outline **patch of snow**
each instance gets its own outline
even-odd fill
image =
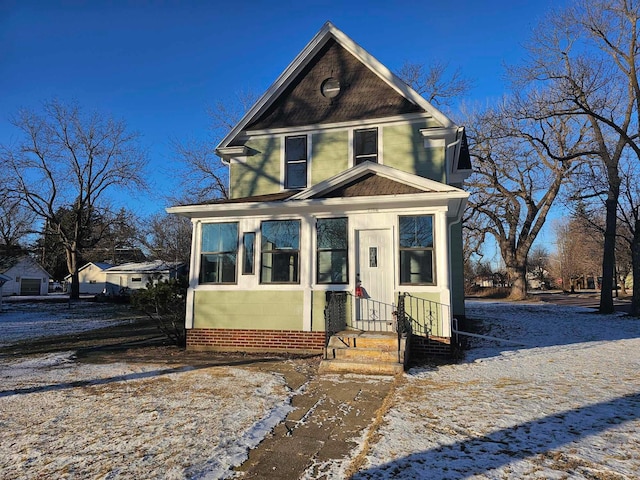
[[[198,478],[226,478],[233,475],[233,467],[246,460],[247,454],[288,411],[291,393],[280,376],[231,367],[187,368],[171,368],[164,365],[132,364],[121,363],[98,365],[79,364],[72,361],[72,353],[41,356],[20,362],[0,361],[0,428],[3,432],[0,453],[0,470],[2,478],[163,478],[167,479]]]
[[[82,302],[70,306],[66,303],[26,302],[5,302],[0,313],[0,346],[5,346],[19,341],[59,335],[71,334],[82,331],[94,330],[129,321],[129,319],[119,317],[114,313],[124,307],[114,305]]]
[[[366,465],[354,478],[359,479],[560,478],[636,478],[640,469],[640,321],[629,317],[597,315],[586,309],[543,304],[521,304],[468,302],[467,314],[470,318],[481,319],[488,335],[527,343],[528,348],[503,346],[496,342],[475,339],[464,363],[409,370],[405,376],[406,382],[401,386],[379,432],[379,440],[368,453]]]

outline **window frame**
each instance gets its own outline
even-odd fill
[[[424,214],[420,215],[398,215],[398,279],[399,285],[410,286],[437,286],[436,265],[436,254],[434,229],[435,223],[435,216],[432,214]],[[419,218],[421,217],[430,219],[431,227],[431,246],[426,246],[410,247],[402,246],[402,218]],[[404,281],[403,268],[403,258],[404,252],[429,252],[431,263],[431,282],[408,282]],[[408,275],[411,276],[411,271]]]
[[[235,221],[236,222],[219,222],[203,223],[201,227],[200,236],[200,253],[199,260],[198,283],[200,285],[236,285],[238,281],[238,267],[239,235],[240,229],[239,222]],[[234,276],[233,281],[204,281],[203,262],[204,257],[208,255],[213,255],[221,257],[228,255],[235,255],[234,264]],[[204,238],[205,228],[210,225],[214,225],[218,226],[223,225],[235,225],[235,250],[214,250],[210,251],[205,249],[203,244]]]
[[[263,220],[260,224],[260,276],[259,281],[261,285],[298,285],[301,283],[300,260],[300,254],[301,236],[302,232],[301,227],[301,219]],[[293,222],[297,223],[297,248],[273,248],[268,250],[264,248],[265,240],[264,228],[265,224],[274,223],[284,223],[286,222]],[[272,263],[275,255],[287,255],[285,254],[294,255],[296,260],[295,270],[295,280],[283,281],[265,281],[264,275],[265,269],[265,255],[271,255]]]
[[[366,161],[371,161],[374,163],[380,163],[379,134],[378,127],[370,127],[368,128],[357,129],[353,130],[353,165],[356,166]],[[375,154],[371,153],[358,153],[358,136],[367,132],[374,132],[375,144]],[[373,158],[375,160],[370,160]]]
[[[284,137],[284,189],[291,190],[303,189],[307,187],[308,183],[309,150],[309,142],[308,135],[304,134],[299,135],[289,135]],[[304,139],[304,157],[300,159],[296,159],[290,160],[288,156],[289,149],[288,144],[289,140],[296,140],[299,139]],[[302,185],[291,185],[291,179],[292,175],[289,174],[289,166],[297,166],[299,165],[304,165],[304,181]]]
[[[345,285],[349,283],[349,219],[346,217],[328,217],[316,219],[316,284],[323,285]],[[325,252],[344,252],[346,269],[344,281],[320,281],[320,254]],[[320,245],[320,237],[319,239],[320,232],[318,227],[320,222],[325,221],[330,221],[332,220],[344,220],[345,248],[321,248]]]
[[[242,248],[243,252],[242,259],[242,275],[254,275],[255,273],[256,236],[256,232],[244,232],[242,240]],[[250,248],[248,248],[247,242],[250,238]]]

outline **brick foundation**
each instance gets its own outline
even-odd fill
[[[433,336],[427,337],[415,335],[412,335],[410,345],[410,354],[412,358],[439,357],[452,357],[452,351],[451,338],[447,337],[439,337]]]
[[[317,353],[322,353],[325,345],[325,332],[310,332],[283,330],[245,330],[223,329],[196,329],[187,329],[187,350],[260,352]]]

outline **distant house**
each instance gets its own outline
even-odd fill
[[[47,295],[50,277],[49,273],[32,258],[26,255],[19,256],[8,256],[0,257],[0,274],[9,279],[3,284],[2,293],[3,296],[15,295],[34,296]]]
[[[79,294],[100,294],[105,290],[106,284],[106,270],[114,266],[112,264],[101,262],[89,262],[80,268],[78,272],[79,282]],[[64,282],[71,283],[71,275],[67,275]]]
[[[156,281],[162,281],[174,278],[186,274],[187,269],[185,264],[177,262],[165,262],[157,259],[157,261],[134,263],[128,263],[112,267],[105,270],[105,293],[108,295],[116,295],[128,289],[134,290],[138,289],[145,288],[149,282]]]

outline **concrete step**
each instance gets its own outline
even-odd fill
[[[363,348],[329,348],[328,351],[330,357],[346,360],[359,361],[374,361],[391,362],[398,361],[398,357],[397,344],[393,350],[387,350]]]
[[[397,350],[397,334],[390,332],[352,332],[347,331],[334,334],[331,338],[328,346],[331,348],[361,348],[378,349],[388,351],[392,351]]]
[[[351,373],[373,375],[396,375],[402,373],[404,369],[403,365],[397,362],[380,362],[376,361],[372,362],[357,362],[338,359],[330,359],[321,361],[319,369],[319,373]]]

